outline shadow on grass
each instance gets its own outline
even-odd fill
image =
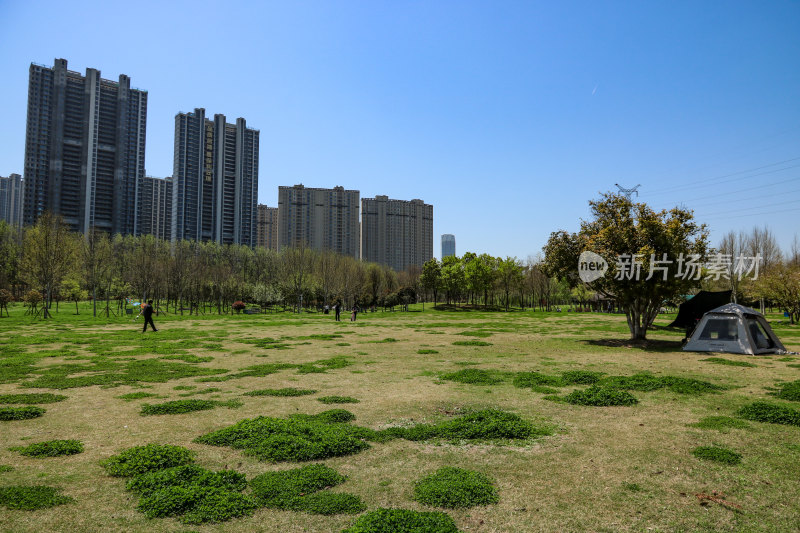
[[[614,348],[619,348],[638,349],[643,351],[662,352],[682,351],[682,345],[680,341],[656,340],[644,340],[618,339],[593,339],[591,340],[581,340],[580,342],[587,345]]]

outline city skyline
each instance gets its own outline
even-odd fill
[[[124,73],[148,91],[147,174],[171,175],[173,115],[200,106],[233,116],[243,116],[262,131],[262,151],[258,203],[277,205],[277,186],[302,182],[311,187],[342,186],[360,190],[364,197],[423,198],[437,207],[434,235],[449,231],[459,236],[459,250],[525,257],[539,252],[551,230],[578,230],[579,219],[588,217],[588,202],[602,192],[641,183],[638,200],[660,209],[683,204],[711,227],[714,245],[726,231],[769,225],[785,250],[797,230],[793,218],[799,206],[800,115],[795,96],[800,90],[798,70],[800,6],[780,1],[763,7],[739,1],[723,6],[676,3],[669,6],[576,3],[567,5],[440,3],[435,5],[307,4],[300,6],[240,3],[220,12],[202,4],[190,13],[186,4],[146,4],[116,26],[102,23],[113,16],[113,7],[80,1],[74,13],[17,3],[0,4],[0,67],[6,75],[0,102],[8,121],[0,134],[0,175],[23,174],[27,65],[64,57],[74,70],[98,69],[110,80]],[[243,35],[237,52],[227,43],[184,45],[191,24],[173,25],[172,20],[204,21],[214,17]],[[142,43],[134,49],[114,38],[118,32],[135,30]],[[27,21],[36,19],[41,38],[23,39]]]

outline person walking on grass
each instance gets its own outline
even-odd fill
[[[335,313],[335,321],[340,321],[341,303],[337,302],[334,307]]]
[[[351,320],[353,322],[355,322],[357,317],[358,309],[358,308],[355,304],[352,309]]]
[[[152,300],[149,300],[143,310],[144,322],[143,334],[147,330],[148,322],[151,326],[153,331],[158,331],[155,326],[152,318],[153,312]]]

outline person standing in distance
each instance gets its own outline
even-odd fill
[[[143,311],[144,320],[144,324],[143,333],[146,332],[148,323],[151,325],[153,332],[158,331],[155,326],[152,318],[153,312],[152,300],[148,300],[148,301]]]
[[[337,302],[334,307],[335,313],[335,321],[340,321],[341,304],[337,300]]]

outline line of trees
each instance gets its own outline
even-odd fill
[[[264,308],[319,308],[339,302],[346,307],[393,307],[428,300],[507,308],[513,307],[550,309],[555,302],[564,303],[570,300],[570,287],[545,275],[539,261],[531,259],[525,264],[515,258],[499,258],[471,253],[427,262],[422,269],[412,267],[401,273],[387,267],[326,251],[316,251],[302,245],[277,252],[264,248],[191,241],[169,242],[149,236],[113,236],[94,230],[85,235],[69,231],[60,217],[46,214],[33,226],[20,230],[0,221],[0,292],[0,312],[8,301],[25,301],[32,311],[48,317],[53,304],[57,308],[60,302],[74,302],[78,313],[78,301],[91,300],[95,316],[121,313],[129,297],[139,300],[153,299],[159,310],[178,314],[231,313],[233,303],[239,301]]]
[[[47,317],[53,304],[70,300],[76,302],[92,299],[94,315],[119,313],[129,297],[143,300],[152,299],[162,311],[185,314],[230,312],[232,303],[239,301],[262,307],[279,306],[294,308],[313,308],[340,302],[345,306],[393,306],[413,303],[416,298],[420,269],[397,273],[386,267],[329,252],[321,252],[302,246],[277,252],[263,248],[207,242],[183,241],[172,243],[149,236],[111,236],[95,229],[86,235],[70,232],[59,217],[46,214],[34,226],[20,230],[0,221],[0,291],[6,291],[0,300],[25,301],[33,307],[43,302],[40,313]]]
[[[434,258],[424,264],[420,281],[420,288],[427,294],[432,296],[435,304],[441,299],[448,305],[467,304],[477,306],[500,308],[508,310],[513,306],[523,308],[536,308],[550,311],[553,307],[575,300],[567,283],[546,275],[540,259],[529,257],[525,263],[515,257],[500,258],[485,254],[477,255],[468,251],[462,257],[448,256],[439,261]]]
[[[792,325],[800,320],[800,240],[795,236],[788,250],[782,251],[770,229],[766,227],[755,227],[749,232],[729,232],[724,235],[717,249],[724,256],[732,258],[726,277],[707,284],[710,289],[731,290],[735,301],[753,304],[757,302],[762,312],[768,306],[775,306],[789,315]],[[740,280],[737,270],[738,265],[736,260],[739,256],[760,258],[757,277],[749,276]]]

